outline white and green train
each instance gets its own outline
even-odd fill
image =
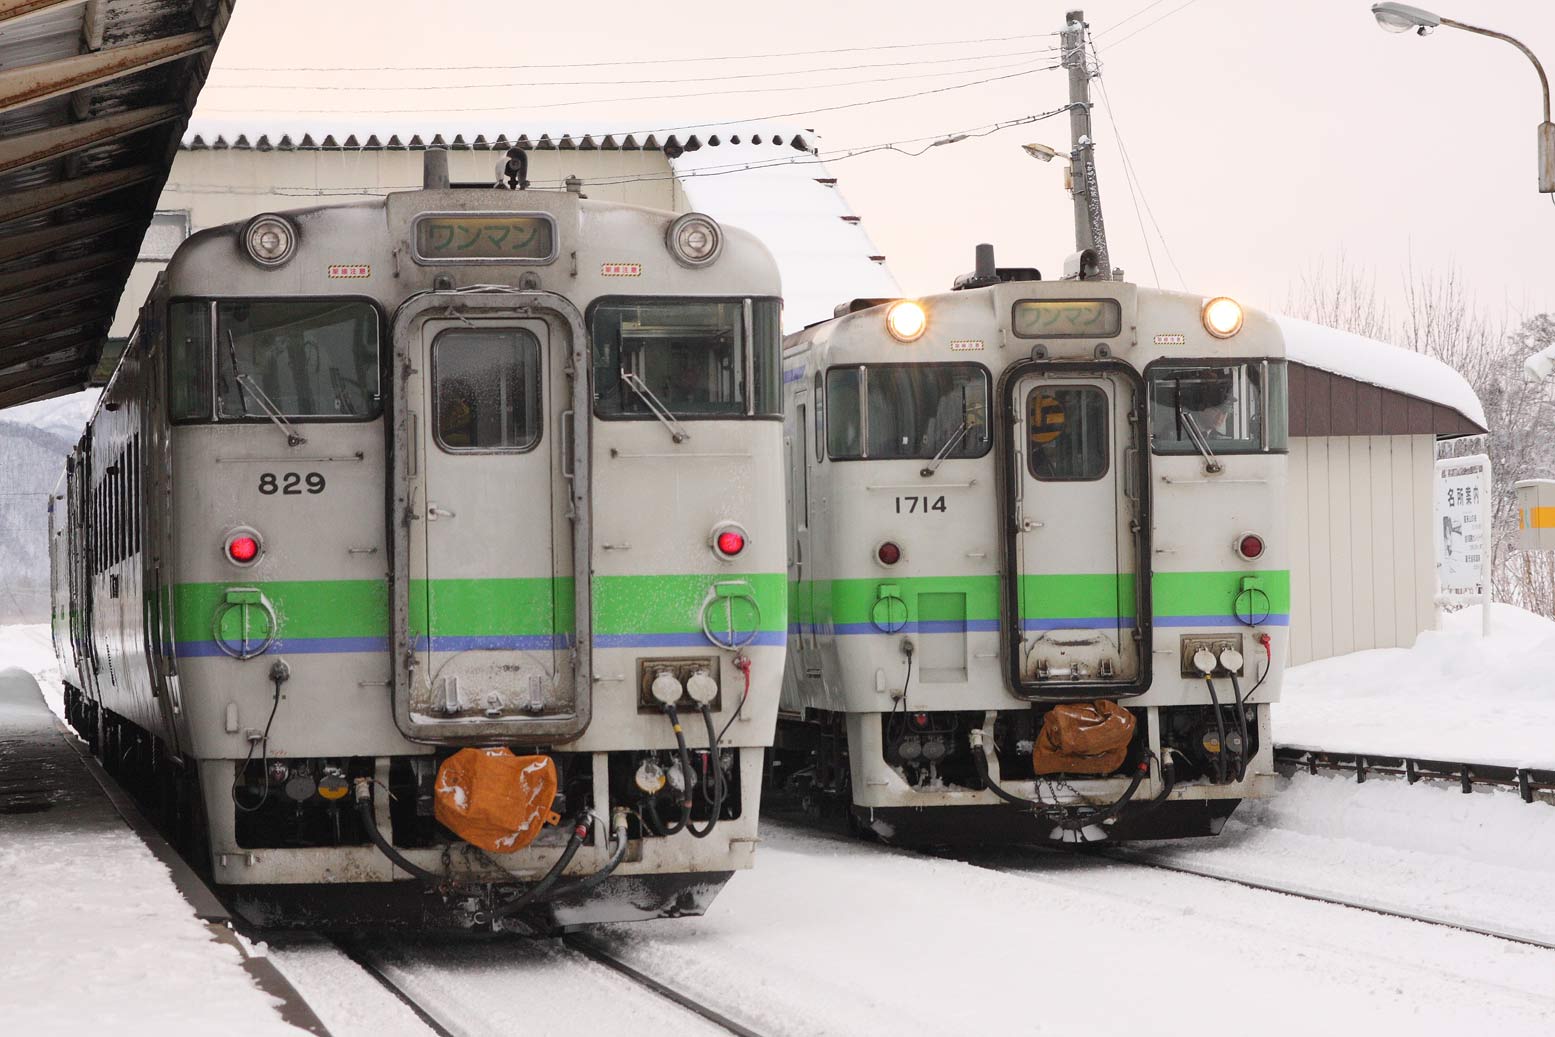
[[[700,913],[733,871],[752,865],[764,749],[772,742],[786,635],[782,470],[780,285],[774,259],[754,237],[705,217],[586,200],[575,192],[447,188],[431,163],[429,187],[370,202],[263,216],[192,235],[157,284],[51,506],[56,640],[71,719],[107,766],[157,810],[245,914],[268,924],[444,923],[534,927]],[[516,853],[485,852],[443,823],[442,806],[483,790],[439,788],[440,769],[462,747],[510,748],[556,780],[535,815],[552,821]]]
[[[1160,838],[1216,832],[1242,798],[1266,795],[1274,778],[1268,707],[1278,696],[1290,613],[1285,510],[1287,404],[1283,338],[1272,319],[1234,303],[1103,280],[1042,281],[1034,269],[998,270],[984,245],[976,273],[958,279],[956,290],[918,300],[859,300],[785,342],[784,367],[790,539],[788,660],[769,795],[789,793],[816,807],[840,802],[861,830],[892,842],[923,843]],[[1105,754],[1085,741],[1112,738]]]

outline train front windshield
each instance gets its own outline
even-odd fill
[[[711,301],[608,300],[594,307],[590,324],[595,372],[595,412],[603,418],[652,418],[660,408],[675,418],[775,417],[781,414],[779,303],[775,300],[750,300],[748,320],[745,300]]]
[[[272,413],[291,420],[367,420],[380,414],[378,313],[371,304],[358,300],[325,300],[223,301],[179,301],[170,305],[170,387],[175,421],[266,421]]]

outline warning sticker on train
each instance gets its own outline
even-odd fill
[[[602,276],[609,277],[639,277],[642,272],[642,264],[636,263],[611,262],[602,264],[601,271]]]
[[[332,279],[362,279],[371,277],[371,264],[330,264],[328,268],[328,277]]]
[[[950,342],[950,347],[951,351],[981,351],[985,349],[984,341],[980,340],[959,340]]]
[[[1167,345],[1186,345],[1186,337],[1182,334],[1156,334],[1153,338],[1153,343],[1158,346]]]

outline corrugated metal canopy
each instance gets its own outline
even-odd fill
[[[236,0],[0,0],[0,408],[74,391],[88,385],[103,356],[109,326],[188,119]]]

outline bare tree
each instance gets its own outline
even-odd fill
[[[1457,370],[1469,382],[1484,407],[1489,433],[1439,444],[1442,457],[1485,452],[1491,459],[1495,485],[1492,518],[1493,598],[1555,617],[1555,555],[1518,551],[1514,484],[1519,480],[1555,474],[1555,401],[1550,384],[1534,385],[1523,379],[1525,358],[1555,342],[1555,314],[1535,315],[1511,330],[1479,304],[1456,268],[1437,273],[1418,270],[1411,261],[1402,274],[1403,314],[1394,320],[1377,294],[1375,274],[1350,264],[1342,253],[1331,275],[1320,265],[1302,276],[1288,306],[1294,314],[1321,324],[1395,344],[1435,357]]]

